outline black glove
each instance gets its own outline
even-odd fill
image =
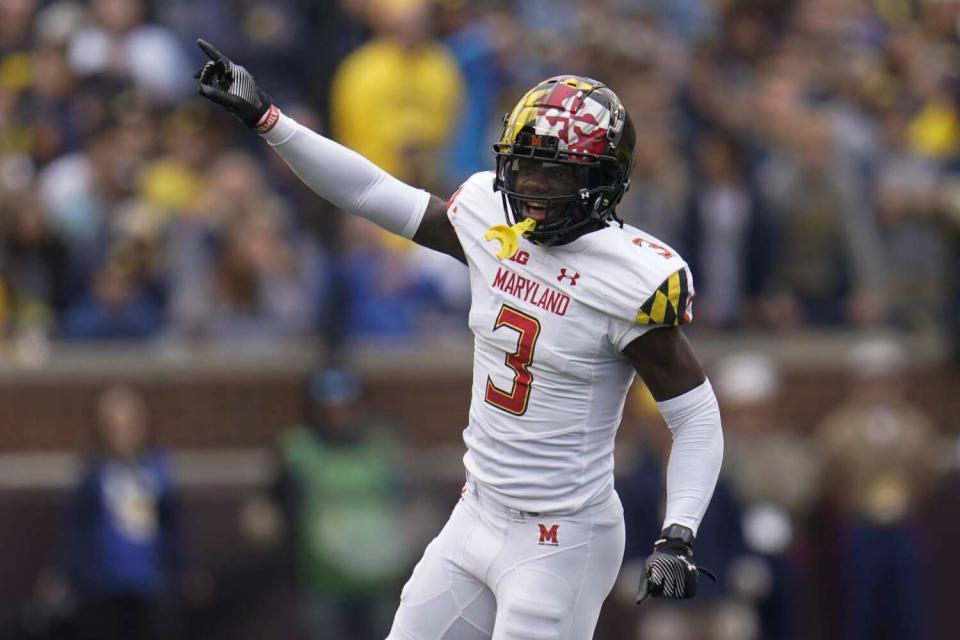
[[[697,567],[692,561],[694,537],[690,528],[675,524],[665,529],[654,545],[654,551],[646,560],[644,566],[644,574],[641,579],[636,601],[638,605],[650,597],[659,597],[675,599],[693,598],[696,593],[698,584],[698,572],[702,572],[716,582],[716,576],[707,569]]]
[[[251,74],[243,67],[233,63],[209,43],[202,39],[198,39],[197,43],[210,59],[194,77],[199,79],[198,93],[218,104],[234,115],[247,127],[255,128],[272,103],[271,98],[257,87]]]

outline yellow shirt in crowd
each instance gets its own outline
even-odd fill
[[[436,43],[426,43],[410,49],[385,38],[371,41],[354,52],[343,61],[334,78],[331,97],[331,122],[333,135],[338,141],[369,159],[386,171],[402,180],[414,182],[424,187],[434,176],[438,151],[442,150],[457,119],[462,87],[461,76],[455,60],[446,48]]]

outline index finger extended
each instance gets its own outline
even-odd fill
[[[648,581],[645,579],[643,579],[639,587],[638,592],[636,596],[636,605],[640,605],[646,601],[651,595],[649,588]]]
[[[220,52],[211,44],[201,38],[197,38],[197,44],[212,61],[226,64],[229,63],[229,59]]]

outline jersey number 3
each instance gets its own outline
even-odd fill
[[[486,386],[485,401],[494,406],[515,415],[523,415],[527,408],[533,376],[527,367],[533,362],[535,345],[540,333],[540,324],[537,319],[511,307],[503,304],[493,330],[506,327],[519,333],[516,351],[506,354],[505,364],[515,372],[511,388],[507,391],[498,388],[488,375]]]

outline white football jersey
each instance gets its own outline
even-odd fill
[[[469,474],[506,506],[525,512],[552,513],[574,512],[607,498],[612,490],[614,440],[634,371],[621,349],[654,326],[686,323],[691,320],[692,280],[686,264],[674,250],[633,226],[613,224],[561,246],[541,247],[521,237],[517,254],[501,261],[496,256],[500,243],[483,239],[490,226],[505,223],[502,196],[493,189],[493,171],[474,174],[450,200],[446,211],[463,247],[470,271],[472,298],[469,323],[475,337],[472,395],[468,424],[463,436],[468,450],[463,460]]]

